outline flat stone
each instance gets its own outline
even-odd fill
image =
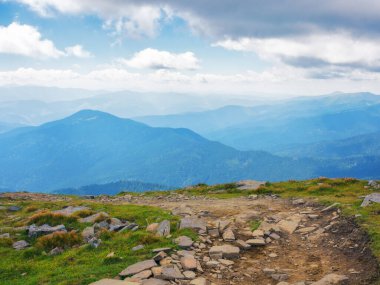
[[[164,251],[160,251],[160,252],[156,254],[153,258],[153,260],[157,261],[155,262],[160,262],[162,260],[167,257],[167,255]]]
[[[231,266],[235,264],[235,262],[230,260],[224,259],[220,259],[217,261],[223,265],[227,266]]]
[[[312,227],[314,226],[310,227],[301,228],[297,230],[296,229],[296,233],[307,234],[312,232],[316,230],[318,228],[316,227]]]
[[[150,269],[153,267],[157,266],[157,263],[152,259],[148,260],[147,260],[139,262],[129,266],[121,272],[120,271],[119,276],[124,277],[136,274],[142,271]]]
[[[13,212],[20,211],[22,208],[18,206],[11,206],[6,210]]]
[[[237,246],[242,249],[246,250],[252,247],[250,246],[252,245],[250,245],[244,241],[242,240],[237,240],[236,243]]]
[[[191,228],[189,229],[201,230],[206,231],[207,229],[206,223],[203,220],[196,217],[184,217],[186,218],[182,218],[180,222],[180,229]]]
[[[252,235],[254,237],[263,237],[264,235],[264,231],[259,229],[258,229],[254,231],[253,230]]]
[[[178,245],[180,247],[185,249],[191,247],[193,244],[193,240],[190,238],[186,236],[181,236],[179,237],[174,240]]]
[[[133,246],[131,250],[133,251],[137,251],[143,249],[144,247],[144,245],[138,245],[134,247]]]
[[[262,238],[258,238],[254,239],[250,239],[246,241],[246,243],[252,246],[261,246],[266,245],[266,243],[264,239]]]
[[[289,218],[285,220],[282,220],[277,223],[277,225],[281,231],[285,232],[289,234],[293,234],[294,232],[298,227],[301,220],[302,219],[298,216],[294,215],[294,216]]]
[[[327,275],[318,281],[311,284],[312,285],[333,285],[337,284],[340,285],[347,284],[349,279],[348,277],[344,275],[333,274],[329,274]]]
[[[210,257],[217,260],[220,259],[234,259],[239,258],[240,251],[239,247],[228,245],[224,245],[220,246],[214,246],[210,248],[209,253]]]
[[[162,251],[164,252],[168,252],[172,250],[170,247],[167,247],[163,248],[157,248],[152,250],[153,253],[158,253]]]
[[[105,278],[107,279],[102,279],[98,281],[88,284],[91,285],[141,285],[141,283],[139,282],[132,282],[123,280],[109,279]]]
[[[24,240],[19,240],[21,241],[18,241],[14,243],[12,244],[14,245],[12,245],[14,249],[19,250],[25,249],[25,248],[29,246],[29,243]]]
[[[184,270],[195,270],[197,267],[197,262],[193,255],[187,255],[185,256],[183,256],[180,260],[182,266]]]

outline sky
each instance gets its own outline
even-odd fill
[[[323,0],[319,1],[303,0],[251,0],[247,1],[225,0],[63,0],[0,0],[0,85],[34,85],[109,90],[130,90],[148,92],[180,92],[206,94],[241,94],[249,96],[256,94],[277,94],[314,95],[335,92],[353,92],[368,91],[380,94],[380,0]]]

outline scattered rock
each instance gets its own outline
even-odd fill
[[[176,265],[166,265],[168,266],[163,266],[161,269],[161,275],[158,277],[165,280],[167,280],[184,279],[185,277]]]
[[[89,210],[89,208],[84,206],[79,206],[75,207],[73,206],[69,206],[59,210],[53,211],[52,213],[58,214],[66,216],[69,216],[75,213],[80,211]]]
[[[197,267],[197,262],[193,255],[184,255],[180,260],[182,266],[184,270],[195,270]]]
[[[252,246],[261,246],[266,245],[266,243],[264,239],[262,238],[258,238],[254,239],[251,239],[246,241],[246,243]]]
[[[100,212],[98,213],[97,213],[87,217],[79,219],[79,222],[84,223],[94,223],[100,220],[100,219],[104,219],[103,220],[109,217],[110,216],[106,213],[104,212]]]
[[[366,207],[372,203],[380,203],[380,193],[374,193],[370,194],[366,196],[365,197],[361,205],[361,207]]]
[[[20,211],[22,208],[18,206],[9,206],[7,210],[11,212],[13,212]]]
[[[53,256],[58,255],[63,253],[64,251],[62,248],[58,247],[57,247],[53,249],[49,252],[49,255]]]
[[[87,242],[92,239],[95,235],[94,227],[86,227],[82,232],[82,234],[81,234],[85,241],[87,241]]]
[[[119,276],[124,277],[125,277],[136,274],[142,271],[150,269],[158,265],[157,264],[153,259],[149,259],[151,260],[147,260],[139,262],[129,266],[121,272],[120,271]]]
[[[186,249],[192,246],[193,244],[193,240],[190,238],[186,236],[181,236],[179,237],[174,240],[175,242],[176,243],[177,243],[179,247]]]
[[[138,245],[136,246],[131,248],[132,251],[136,251],[140,250],[144,248],[144,245]]]
[[[210,285],[211,283],[206,279],[202,277],[198,278],[197,278],[191,281],[190,284],[191,285]]]
[[[21,241],[14,242],[13,245],[12,245],[14,249],[19,250],[25,249],[25,248],[29,246],[29,243],[24,240],[19,240]]]
[[[155,231],[156,233],[159,226],[159,223],[153,223],[149,225],[148,225],[146,229],[146,231],[154,233]]]
[[[335,274],[328,274],[320,280],[311,284],[312,285],[333,285],[337,284],[341,285],[343,284],[347,284],[349,279],[347,276]]]
[[[203,220],[196,217],[184,217],[186,218],[182,218],[180,222],[180,229],[191,228],[189,229],[201,230],[206,231],[207,229],[206,224]]]
[[[235,240],[235,236],[232,230],[231,229],[227,229],[223,234],[223,237],[224,241],[231,242]]]
[[[139,285],[142,283],[138,282],[131,282],[122,280],[110,279],[102,279],[100,280],[92,283],[89,285]]]

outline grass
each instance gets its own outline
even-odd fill
[[[13,205],[21,206],[22,210],[16,213],[0,212],[0,227],[5,232],[10,232],[13,239],[0,239],[0,285],[41,284],[79,285],[93,282],[103,278],[113,278],[130,264],[153,257],[152,249],[163,247],[176,247],[171,240],[180,235],[187,235],[195,239],[196,234],[189,230],[177,230],[178,217],[172,216],[169,212],[153,207],[133,205],[118,205],[102,204],[90,201],[76,199],[69,202],[21,202],[17,203],[0,200],[0,205],[8,206]],[[61,216],[51,215],[51,211],[59,209],[68,205],[79,206],[77,205],[88,206],[94,212],[106,211],[110,216],[135,222],[140,226],[140,230],[133,232],[113,233],[106,231],[101,233],[102,244],[97,248],[93,248],[86,244],[82,243],[79,234],[82,229],[89,225],[79,223],[77,219],[83,214],[62,218]],[[63,223],[67,228],[78,230],[78,234],[74,232],[52,234],[34,239],[29,239],[24,231],[18,232],[19,236],[15,236],[16,232],[11,230],[13,227],[26,225],[32,222],[41,223]],[[159,222],[165,219],[170,220],[172,225],[172,239],[159,237],[145,231],[145,226],[153,222]],[[13,241],[25,239],[33,245],[26,250],[16,251],[11,246]],[[66,249],[62,255],[51,256],[47,254],[54,246],[72,245],[72,247]],[[130,250],[140,244],[144,244],[144,248],[137,251]],[[115,257],[105,258],[111,252],[115,253]],[[32,206],[33,211],[29,211]]]

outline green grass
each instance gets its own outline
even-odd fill
[[[15,238],[14,231],[10,231],[13,239],[0,239],[0,284],[8,285],[27,284],[55,284],[66,285],[87,284],[103,278],[113,278],[130,264],[152,257],[152,249],[167,246],[176,248],[171,239],[181,235],[187,235],[195,239],[196,234],[189,230],[177,230],[178,217],[172,216],[169,212],[153,207],[133,205],[117,205],[103,204],[75,199],[74,201],[66,202],[23,202],[17,203],[0,200],[0,205],[15,205],[22,206],[24,210],[14,213],[9,213],[5,211],[0,211],[0,228],[12,228],[16,226],[26,225],[30,223],[30,216],[36,215],[35,211],[27,210],[31,207],[49,211],[60,209],[66,205],[83,205],[88,206],[93,210],[107,212],[110,216],[135,222],[140,225],[141,229],[134,232],[117,233],[103,232],[100,237],[102,241],[101,246],[95,249],[85,244],[65,250],[63,254],[55,256],[50,256],[46,253],[52,246],[48,241],[41,245],[41,238],[34,240],[27,237],[26,233],[22,232]],[[172,238],[165,238],[159,237],[145,231],[146,225],[153,222],[159,222],[165,219],[170,220],[172,225]],[[61,223],[80,230],[87,225],[71,220],[72,218],[55,220],[56,217],[49,216],[38,219],[39,223],[52,221]],[[17,251],[11,247],[12,242],[21,239],[27,239],[33,246],[27,250]],[[132,251],[131,248],[140,244],[144,244],[145,248],[138,251]],[[115,258],[105,258],[111,252],[115,252]],[[72,237],[61,237],[53,241],[59,243],[63,239]]]

